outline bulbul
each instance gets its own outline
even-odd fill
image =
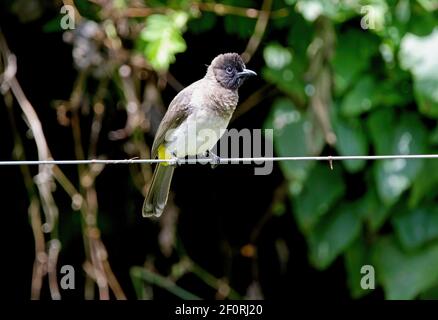
[[[257,75],[254,71],[247,69],[241,57],[236,53],[226,53],[215,57],[209,66],[204,78],[193,83],[178,93],[172,101],[158,128],[151,151],[152,158],[167,159],[179,159],[188,156],[208,155],[226,129],[238,102],[238,89],[248,77]],[[151,184],[144,202],[142,213],[144,217],[160,216],[165,207],[175,166],[163,162],[158,164],[154,171]],[[218,160],[217,156],[210,153],[214,159]]]

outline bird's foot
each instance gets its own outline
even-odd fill
[[[221,162],[221,158],[212,152],[208,150],[207,150],[205,154],[206,157],[210,159],[211,168],[213,169],[217,167]]]
[[[174,154],[171,155],[173,155],[172,162],[171,160],[170,165],[176,167],[180,167],[182,165],[183,161],[183,159],[179,158]]]

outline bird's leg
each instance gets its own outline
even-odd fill
[[[181,166],[182,162],[180,158],[179,159],[173,151],[172,153],[173,159],[171,160],[173,160],[171,164],[172,166],[177,167]]]
[[[221,162],[221,158],[209,150],[208,149],[205,153],[205,155],[206,157],[211,159],[210,164],[211,162],[211,168],[213,169],[217,167],[220,163]]]

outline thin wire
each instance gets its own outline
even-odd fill
[[[175,164],[214,163],[223,164],[243,162],[258,162],[281,161],[330,161],[328,162],[344,160],[377,160],[400,159],[438,159],[438,154],[416,154],[412,155],[382,155],[360,156],[308,156],[286,157],[255,157],[233,158],[205,159],[207,158],[193,159],[122,159],[118,160],[100,159],[78,160],[36,160],[14,161],[0,161],[0,166],[40,165],[69,165],[92,164],[145,164],[162,163]]]

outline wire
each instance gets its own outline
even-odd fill
[[[143,164],[164,163],[175,164],[214,163],[223,164],[243,162],[258,162],[281,161],[330,161],[328,162],[344,160],[377,160],[400,159],[438,159],[438,154],[416,154],[412,155],[379,155],[357,156],[313,156],[281,157],[255,157],[233,158],[224,158],[212,159],[208,158],[190,159],[137,159],[139,158],[114,160],[102,159],[76,160],[35,160],[13,161],[0,161],[0,166],[40,165],[69,165],[92,164]]]

